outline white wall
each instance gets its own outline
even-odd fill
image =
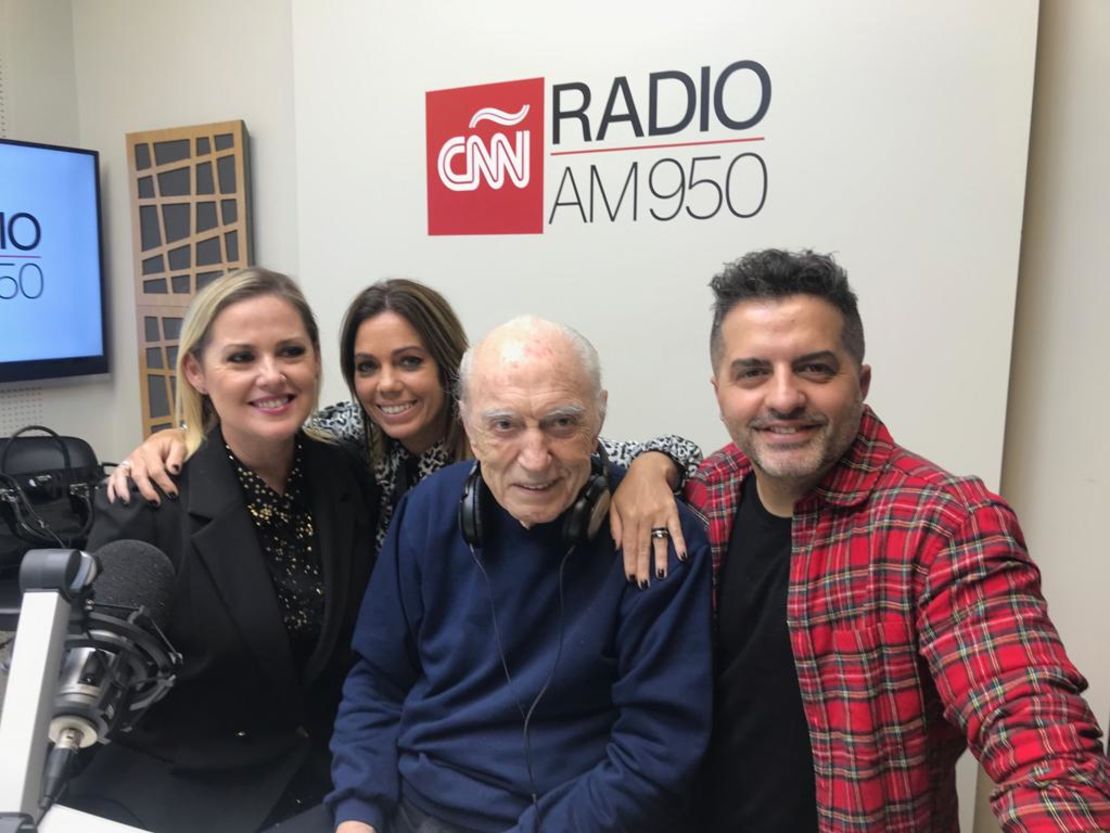
[[[1105,423],[1110,409],[1110,379],[1103,362],[1110,353],[1110,280],[1107,275],[1110,256],[1110,140],[1110,3],[1098,0],[1041,3],[1031,145],[1003,471],[1002,492],[1019,513],[1030,549],[1041,568],[1050,613],[1072,658],[1091,684],[1087,697],[1105,731],[1110,713],[1110,631],[1106,612],[1110,590],[1110,550],[1104,525],[1110,506],[1110,444]],[[989,781],[981,777],[975,833],[999,830],[988,811]]]
[[[0,69],[3,73],[4,128],[8,138],[64,145],[81,145],[78,99],[74,57],[73,22],[70,0],[0,0]],[[86,437],[99,450],[109,446],[115,415],[112,380],[107,375],[71,380],[0,385],[0,437],[28,423],[43,423],[63,433]],[[104,414],[92,420],[88,414]]]
[[[21,395],[21,401],[37,396],[45,425],[89,439],[103,459],[118,459],[141,439],[133,283],[133,267],[125,133],[243,118],[252,137],[253,206],[256,260],[286,272],[297,273],[296,189],[289,4],[280,0],[192,0],[188,4],[167,0],[102,0],[71,3],[66,0],[2,0],[5,89],[9,137],[95,148],[100,151],[106,271],[110,306],[111,376],[54,382]],[[16,399],[11,390],[0,389],[0,409]]]
[[[677,430],[711,450],[726,442],[708,382],[708,280],[724,261],[769,244],[837,251],[860,292],[875,372],[871,398],[900,441],[958,472],[978,472],[996,489],[1000,471],[1036,33],[1036,2],[946,0],[913,10],[881,0],[768,4],[709,0],[677,10],[672,2],[566,2],[551,16],[524,14],[513,0],[468,4],[293,0],[301,255],[309,293],[330,346],[347,299],[371,280],[399,273],[424,279],[446,292],[472,337],[512,314],[533,310],[574,324],[594,341],[602,357],[611,399],[606,435],[631,439]],[[671,223],[553,224],[534,236],[429,237],[425,229],[425,91],[542,76],[548,84],[585,80],[593,87],[595,124],[614,76],[626,74],[643,108],[649,71],[723,66],[742,57],[767,65],[774,87],[768,117],[758,126],[770,179],[767,207],[751,221],[679,219]],[[565,158],[546,160],[549,205]],[[608,145],[640,144],[624,125]],[[962,390],[976,386],[975,408],[964,408]],[[579,157],[602,167],[623,156]],[[721,138],[719,133],[675,136],[675,140]],[[643,155],[645,169],[660,154]]]
[[[71,0],[3,0],[0,4],[0,59],[3,71],[5,123],[10,138],[44,141],[51,139],[73,142],[78,139],[77,93],[74,67]]]

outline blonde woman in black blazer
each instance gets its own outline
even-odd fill
[[[319,337],[310,309],[290,278],[252,268],[218,280],[197,296],[186,318],[179,347],[177,416],[186,424],[190,455],[177,482],[179,498],[155,508],[140,500],[110,505],[101,494],[89,548],[120,539],[144,539],[167,554],[177,570],[167,636],[185,659],[174,689],[145,715],[134,731],[95,751],[84,771],[71,783],[63,803],[154,831],[238,832],[260,830],[318,800],[329,787],[327,744],[349,658],[349,637],[371,566],[376,495],[363,467],[340,448],[305,434],[301,426],[315,408],[319,374]]]

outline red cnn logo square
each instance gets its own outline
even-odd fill
[[[426,92],[428,235],[509,234],[542,234],[543,216],[544,78],[530,79]]]

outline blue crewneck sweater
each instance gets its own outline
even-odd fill
[[[525,529],[486,494],[485,544],[473,555],[457,528],[457,505],[471,464],[461,462],[427,478],[401,500],[362,606],[353,643],[359,659],[347,681],[332,743],[335,790],[327,799],[337,823],[356,818],[383,830],[402,793],[417,806],[442,820],[479,831],[534,831],[536,823],[523,739],[523,717],[548,679],[550,683],[530,722],[531,761],[544,832],[647,830],[666,827],[669,814],[681,806],[710,734],[712,678],[709,555],[705,532],[690,511],[681,509],[689,559],[678,563],[672,548],[668,577],[644,591],[629,583],[605,526],[592,541],[570,553],[561,538],[563,519]],[[507,682],[492,621],[493,613],[512,683]],[[559,569],[565,556],[560,618]],[[555,668],[561,630],[563,647]]]

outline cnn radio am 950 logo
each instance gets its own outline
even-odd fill
[[[616,76],[595,95],[595,85],[579,81],[551,85],[549,193],[545,191],[545,78],[535,78],[426,92],[428,234],[434,235],[537,234],[556,224],[741,220],[757,216],[768,202],[768,169],[762,148],[766,137],[754,130],[765,118],[771,103],[771,76],[760,62],[738,59],[718,70],[706,65],[692,71],[661,70],[630,81],[628,76]]]

